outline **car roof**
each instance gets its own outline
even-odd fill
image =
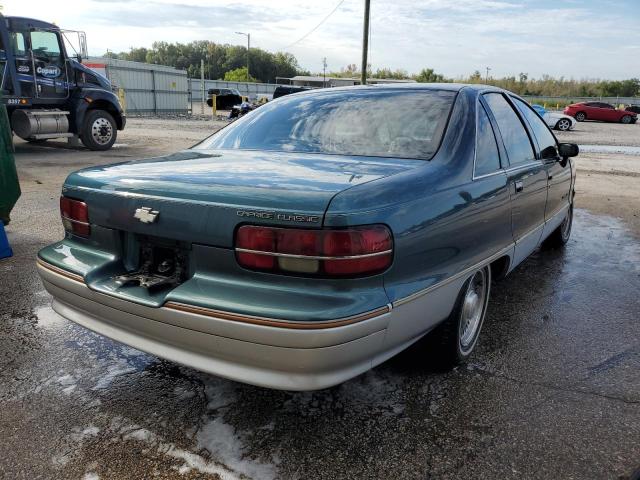
[[[447,83],[403,83],[395,84],[389,84],[361,85],[323,88],[318,88],[296,93],[296,95],[325,95],[328,93],[340,93],[362,91],[374,89],[387,91],[420,90],[446,91],[459,92],[463,90],[467,91],[471,91],[477,94],[484,92],[501,92],[517,96],[512,92],[496,87],[487,85],[479,84]]]

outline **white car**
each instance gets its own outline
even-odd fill
[[[572,130],[577,122],[573,117],[561,113],[549,112],[543,107],[539,105],[532,105],[532,107],[543,119],[550,128],[562,131]]]

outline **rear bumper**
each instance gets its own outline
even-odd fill
[[[312,390],[330,387],[362,373],[390,357],[418,338],[396,338],[392,344],[388,343],[387,330],[397,312],[386,306],[356,317],[324,323],[318,327],[305,322],[293,322],[289,325],[272,323],[267,319],[252,317],[238,318],[234,315],[183,306],[148,307],[91,290],[79,276],[70,274],[39,259],[38,269],[44,285],[54,298],[53,309],[66,318],[107,337],[154,355],[219,376],[264,387],[288,390]]]

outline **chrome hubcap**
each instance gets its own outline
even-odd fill
[[[91,130],[91,134],[96,143],[103,145],[107,144],[111,140],[113,133],[113,129],[111,123],[107,119],[103,118],[98,118],[93,122]]]
[[[485,271],[484,269],[475,273],[468,285],[463,301],[460,325],[460,343],[463,350],[465,350],[472,346],[475,340],[482,321],[486,302],[487,292],[487,280]]]

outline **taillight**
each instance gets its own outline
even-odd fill
[[[279,273],[292,273],[319,276],[336,277],[364,276],[382,272],[391,265],[393,254],[392,236],[388,228],[383,225],[360,226],[346,229],[326,230],[313,230],[280,228],[246,225],[240,227],[236,234],[235,248],[237,260],[241,266],[251,269]]]
[[[86,237],[90,235],[90,225],[88,215],[88,209],[86,203],[62,196],[60,198],[60,208],[63,225],[66,231],[70,232],[77,235]]]

